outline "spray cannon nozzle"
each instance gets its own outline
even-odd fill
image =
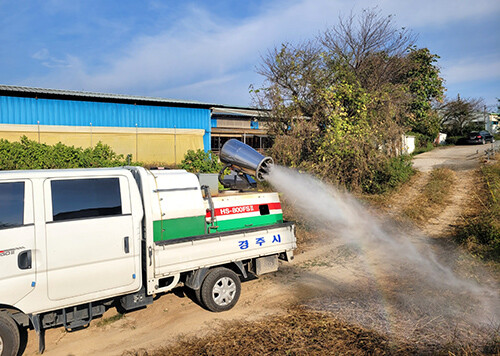
[[[231,139],[225,143],[220,152],[220,159],[222,163],[226,164],[227,167],[237,172],[247,174],[253,176],[259,181],[263,181],[265,177],[270,171],[273,165],[273,159],[270,157],[266,157],[261,154],[251,147],[235,139]]]

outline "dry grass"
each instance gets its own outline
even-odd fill
[[[445,206],[448,202],[448,197],[453,187],[454,179],[454,172],[446,168],[441,168],[435,169],[430,173],[430,178],[423,188],[422,192],[406,206],[402,213],[413,221],[419,223],[425,223],[433,216],[438,215],[443,206]]]
[[[269,317],[260,321],[248,322],[244,321],[221,322],[219,326],[205,337],[181,337],[172,345],[151,350],[140,349],[125,352],[122,356],[164,356],[189,355],[226,356],[239,355],[243,356],[258,355],[409,355],[422,354],[445,355],[459,355],[499,354],[498,337],[480,348],[468,345],[430,343],[423,339],[421,344],[402,340],[391,339],[387,336],[365,328],[359,327],[338,319],[328,312],[313,311],[302,307],[297,306],[288,310],[287,314]],[[421,325],[423,329],[427,326]]]
[[[368,354],[377,355],[391,353],[391,347],[385,337],[373,332],[338,321],[326,313],[310,311],[300,307],[296,307],[289,310],[286,315],[274,316],[257,322],[229,322],[221,323],[220,327],[206,337],[197,337],[180,339],[177,343],[171,346],[148,351],[144,350],[135,350],[124,353],[124,355],[158,356],[162,355],[215,355],[219,356],[246,355],[322,355],[329,354],[364,355]]]
[[[474,255],[486,260],[500,263],[500,154],[497,154],[494,160],[487,165],[485,165],[479,170],[480,184],[478,184],[477,191],[473,192],[474,198],[470,208],[463,217],[461,224],[456,227],[455,235],[455,239],[464,246]]]

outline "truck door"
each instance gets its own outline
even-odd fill
[[[136,276],[139,254],[134,242],[138,228],[134,229],[134,223],[131,211],[130,189],[127,176],[106,177],[49,179],[44,182],[46,219],[47,271],[48,295],[49,299],[56,300],[81,296],[85,299],[102,298],[112,294],[124,293],[136,289],[140,282]]]
[[[31,180],[1,180],[0,185],[0,304],[6,304],[13,305],[33,290],[36,284],[35,237],[33,210],[33,193]]]

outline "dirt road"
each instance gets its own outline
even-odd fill
[[[430,219],[423,228],[423,233],[429,236],[436,237],[444,236],[451,232],[453,226],[461,219],[461,212],[471,205],[472,201],[477,198],[474,194],[474,187],[479,183],[475,170],[479,167],[480,163],[487,159],[486,150],[498,149],[500,142],[486,145],[475,145],[444,147],[418,155],[414,159],[413,166],[421,172],[414,181],[412,187],[417,190],[412,193],[417,194],[423,187],[429,178],[429,172],[436,168],[450,168],[454,173],[454,178],[455,182],[448,203],[439,214]],[[401,202],[408,201],[399,194],[396,198]]]
[[[419,327],[432,321],[433,316],[422,316],[416,321],[409,316],[416,314],[415,309],[401,311],[401,300],[408,302],[402,295],[411,295],[417,306],[423,310],[429,308],[427,296],[423,296],[414,285],[409,285],[400,278],[403,274],[395,276],[387,273],[395,267],[386,268],[381,261],[338,239],[320,239],[303,253],[298,254],[293,265],[284,264],[278,273],[243,283],[241,298],[235,308],[225,313],[211,313],[201,308],[183,294],[181,289],[157,297],[156,301],[145,309],[126,314],[121,320],[105,323],[109,318],[117,314],[114,308],[107,311],[103,319],[93,321],[89,328],[68,334],[63,328],[46,330],[46,355],[119,355],[128,350],[149,349],[169,344],[182,335],[202,335],[211,331],[221,320],[253,320],[277,313],[284,313],[287,306],[297,302],[311,301],[312,307],[333,311],[347,320],[372,328],[389,331],[398,321],[401,328],[410,328],[415,337],[422,337]],[[485,146],[469,146],[438,149],[415,157],[415,167],[422,172],[398,201],[406,201],[416,194],[425,182],[429,171],[435,166],[447,166],[457,171],[457,184],[452,202],[424,230],[427,235],[440,236],[455,220],[467,202],[467,194],[474,185],[473,170],[478,164]],[[30,330],[30,340],[26,350],[27,355],[37,355],[37,335]],[[433,286],[426,285],[426,291],[432,290]],[[440,317],[448,315],[445,310]],[[397,211],[397,203],[392,210]]]
[[[500,142],[496,142],[492,144],[480,145],[452,146],[450,147],[440,147],[431,151],[417,155],[414,159],[414,168],[426,173],[434,168],[446,167],[456,171],[470,170],[479,167],[479,162],[485,158],[485,151],[489,149],[500,147]]]

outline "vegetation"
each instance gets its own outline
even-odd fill
[[[200,337],[188,337],[182,338],[170,346],[149,350],[142,349],[125,352],[122,356],[139,356],[216,355],[220,356],[247,355],[372,355],[414,355],[418,354],[447,355],[462,354],[466,355],[483,354],[495,354],[500,351],[497,339],[478,345],[469,344],[466,340],[455,340],[451,343],[442,345],[434,340],[421,339],[417,342],[412,343],[407,340],[392,339],[375,331],[356,326],[336,318],[330,313],[309,310],[303,307],[291,307],[285,315],[275,315],[255,322],[241,321],[225,322],[206,336]]]
[[[52,145],[39,143],[24,136],[17,142],[10,142],[4,139],[0,139],[0,170],[40,169],[73,168],[106,167],[123,166],[129,164],[123,155],[118,155],[107,145],[100,142],[94,147],[84,149],[59,143]]]
[[[391,160],[400,153],[402,133],[410,131],[418,133],[425,139],[424,146],[433,141],[439,129],[439,118],[432,108],[431,101],[442,99],[443,89],[436,62],[438,57],[425,48],[417,49],[414,45],[414,37],[408,30],[395,28],[392,17],[382,17],[376,10],[363,11],[359,20],[352,15],[345,20],[341,17],[339,25],[328,30],[317,38],[298,45],[286,44],[269,52],[264,58],[259,73],[265,77],[267,86],[253,91],[255,99],[261,108],[269,109],[270,129],[275,139],[271,152],[277,163],[310,171],[325,179],[351,189],[377,192],[389,189],[395,180],[385,187],[379,177],[387,174],[402,177],[407,176],[408,166],[404,164],[400,165],[402,172],[393,172],[397,166]]]
[[[446,203],[450,192],[453,186],[454,178],[454,173],[450,169],[442,168],[432,170],[428,181],[424,187],[422,193],[404,209],[404,214],[411,219],[417,222],[426,222],[429,218],[435,214],[436,210],[441,209]]]
[[[412,167],[412,161],[410,156],[404,155],[399,156],[383,161],[383,166],[374,172],[372,180],[366,181],[364,182],[362,187],[365,192],[372,194],[380,194],[398,187],[403,183],[409,180],[415,171]]]
[[[111,324],[125,317],[125,315],[120,313],[118,313],[108,318],[104,318],[104,317],[99,320],[96,325],[98,327],[103,327],[107,325]]]
[[[430,151],[430,150],[434,149],[434,145],[432,140],[430,140],[430,137],[421,133],[417,132],[408,132],[407,135],[416,137],[415,138],[415,149],[412,153],[413,156],[421,153]]]
[[[474,198],[482,203],[479,208],[480,213],[468,217],[463,225],[457,228],[456,239],[459,243],[463,244],[471,253],[484,259],[500,262],[500,162],[498,159],[495,164],[483,166],[481,172],[484,182],[481,195]]]
[[[199,149],[196,151],[192,150],[188,150],[186,154],[179,167],[193,173],[217,173],[224,167],[219,161],[218,157],[210,151],[206,152],[203,150]]]
[[[456,100],[449,100],[444,103],[441,108],[443,114],[442,123],[445,132],[450,136],[464,137],[470,131],[478,131],[484,128],[482,124],[478,126],[479,125],[471,121],[476,118],[476,113],[481,110],[483,103],[481,99],[462,98],[458,94]]]
[[[174,355],[260,355],[321,355],[330,354],[334,350],[334,354],[364,355],[369,354],[385,354],[390,349],[386,338],[373,332],[338,321],[327,314],[309,311],[300,308],[290,309],[286,316],[276,316],[253,322],[237,322],[225,323],[224,328],[216,331],[205,337],[187,338],[178,342],[171,346],[148,351],[142,350],[128,352],[123,354],[128,356],[135,355],[161,356]]]

